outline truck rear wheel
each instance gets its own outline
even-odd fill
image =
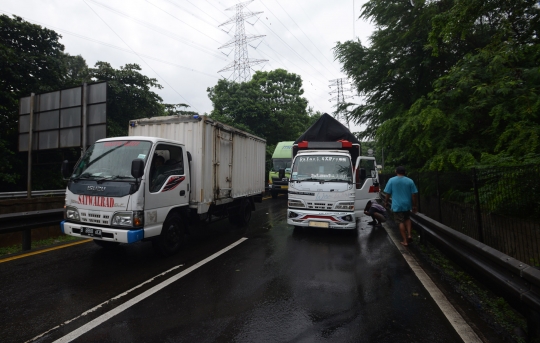
[[[251,218],[252,213],[251,212],[252,210],[250,202],[248,199],[244,199],[238,208],[238,209],[235,213],[230,215],[229,218],[230,223],[231,223],[240,227],[242,227],[248,224]]]
[[[163,225],[161,234],[156,239],[152,241],[154,247],[159,254],[163,256],[169,256],[178,252],[185,244],[187,240],[187,221],[182,218],[178,213],[173,213],[166,219]]]

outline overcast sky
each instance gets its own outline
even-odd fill
[[[81,55],[92,68],[97,61],[109,62],[115,69],[132,62],[141,66],[143,74],[157,79],[164,89],[154,91],[162,97],[165,103],[188,103],[193,110],[202,114],[211,112],[212,104],[208,98],[207,88],[215,85],[220,78],[232,78],[232,72],[217,73],[234,61],[234,48],[218,49],[232,40],[235,32],[235,24],[218,27],[235,16],[235,10],[227,10],[241,1],[230,0],[1,0],[0,5],[1,14],[18,15],[28,21],[56,31],[62,35],[61,43],[65,45],[65,52],[74,55]],[[334,61],[333,49],[338,41],[342,42],[353,39],[359,39],[366,45],[373,28],[371,24],[358,18],[362,6],[367,0],[255,0],[247,6],[245,12],[264,12],[245,20],[245,32],[249,35],[266,35],[248,45],[249,58],[269,60],[251,67],[255,70],[268,71],[281,68],[301,76],[306,97],[310,106],[316,111],[331,113],[336,102],[328,102],[336,94],[330,95],[329,81],[344,77],[340,63]],[[358,127],[351,127],[352,131],[357,131]],[[361,101],[357,96],[352,101]]]

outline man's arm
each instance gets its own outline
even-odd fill
[[[390,194],[386,193],[385,194],[385,200],[384,204],[385,208],[388,208],[389,198],[390,198]]]
[[[413,213],[417,213],[418,212],[417,201],[417,193],[413,193],[412,196],[413,207],[412,211]]]

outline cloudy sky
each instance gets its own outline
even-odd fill
[[[61,33],[66,52],[72,55],[81,55],[91,67],[98,61],[109,62],[115,69],[130,63],[140,64],[143,74],[157,79],[164,88],[156,91],[166,103],[188,103],[198,113],[209,113],[213,107],[207,95],[207,88],[215,85],[220,78],[233,78],[232,71],[217,73],[234,61],[234,45],[230,48],[218,49],[233,40],[235,31],[234,19],[230,25],[219,26],[233,18],[236,13],[234,6],[240,1],[228,0],[1,0],[0,13],[10,15],[15,14],[31,22]],[[248,48],[249,58],[269,61],[253,66],[254,70],[268,71],[281,68],[301,76],[306,97],[314,110],[331,113],[336,102],[328,101],[336,94],[330,95],[329,81],[344,77],[339,63],[334,61],[333,50],[337,41],[342,42],[353,39],[359,39],[366,45],[373,28],[371,24],[358,18],[362,6],[367,0],[255,0],[247,5],[243,13],[262,12],[245,20],[245,32],[249,35],[264,35],[264,37],[250,42]],[[357,96],[352,101],[361,101]],[[354,132],[359,128],[351,127]]]

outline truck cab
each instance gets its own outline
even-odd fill
[[[269,173],[268,180],[268,186],[272,198],[277,198],[279,193],[287,193],[291,170],[292,158],[292,149],[294,141],[290,141],[286,142],[279,142],[276,147],[272,156],[272,169]]]
[[[316,227],[342,229],[356,229],[356,224],[354,212],[355,204],[355,189],[353,179],[353,167],[350,154],[346,151],[334,150],[326,150],[324,151],[303,151],[298,153],[294,160],[289,187],[289,195],[287,219],[289,225],[301,227]]]
[[[124,243],[132,243],[143,239],[158,238],[156,242],[160,249],[168,252],[176,250],[183,239],[180,235],[186,234],[177,220],[189,203],[190,183],[190,157],[184,145],[179,142],[152,137],[119,137],[100,140],[90,147],[79,161],[70,175],[68,170],[63,172],[69,179],[66,192],[65,219],[60,225],[64,234],[93,238],[99,246],[109,247]]]
[[[364,215],[363,211],[368,201],[376,199],[379,191],[379,181],[375,158],[368,156],[361,156],[361,150],[360,141],[344,126],[328,114],[323,114],[320,119],[293,143],[293,161],[289,189],[287,220],[288,224],[297,227],[315,227],[337,229],[356,229],[358,219]]]

